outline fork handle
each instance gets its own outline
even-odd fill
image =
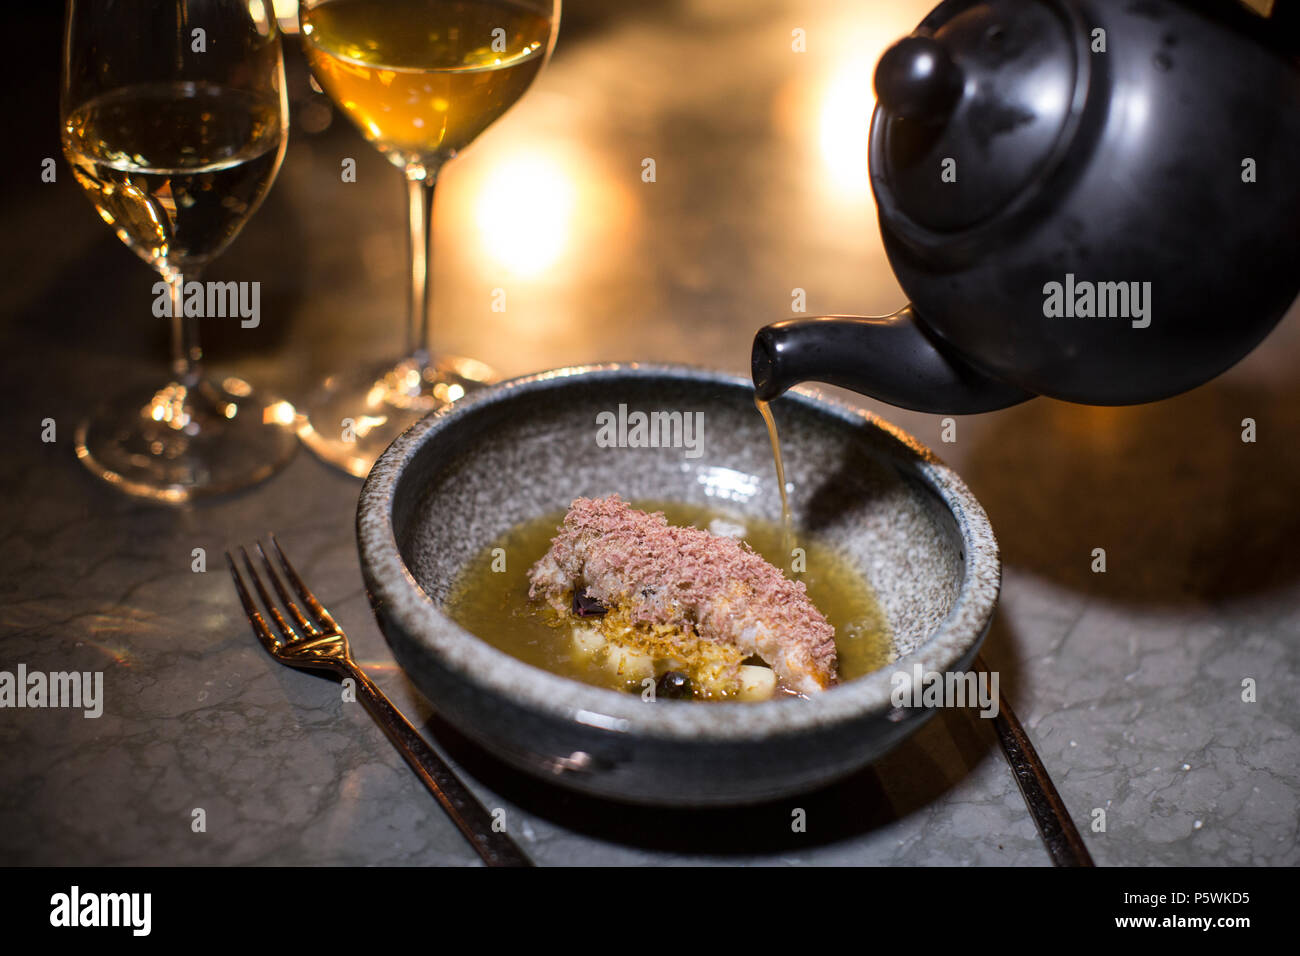
[[[488,866],[533,866],[532,862],[506,832],[493,829],[493,818],[410,723],[358,666],[349,661],[346,671],[356,682],[361,703],[378,723],[411,767]]]

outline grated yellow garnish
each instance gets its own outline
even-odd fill
[[[588,626],[603,638],[608,645],[643,654],[653,659],[657,675],[669,670],[679,671],[691,679],[698,699],[733,699],[739,695],[742,687],[740,666],[747,657],[737,648],[701,638],[692,628],[644,622],[634,622],[626,608],[613,608],[601,617],[580,617],[570,612],[561,612],[552,607],[553,617],[548,623],[557,627]],[[608,653],[608,647],[600,651],[601,658]],[[572,594],[564,602],[571,607]]]

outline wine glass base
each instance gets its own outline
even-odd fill
[[[240,490],[267,479],[289,461],[297,447],[295,410],[289,403],[254,389],[241,379],[228,377],[221,379],[202,379],[189,387],[173,382],[157,389],[136,389],[108,401],[77,427],[74,446],[79,459],[92,473],[126,494],[173,504]]]
[[[494,370],[480,361],[456,356],[440,356],[431,362],[417,357],[396,362],[381,362],[330,376],[303,406],[299,429],[301,441],[322,460],[354,476],[364,478],[389,444],[417,420],[496,380]]]

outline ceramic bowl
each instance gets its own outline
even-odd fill
[[[893,706],[894,675],[967,670],[986,632],[997,601],[1001,574],[997,546],[984,512],[959,477],[918,442],[875,416],[806,392],[794,391],[774,402],[797,526],[839,547],[873,589],[889,620],[896,660],[884,668],[809,698],[742,703],[656,701],[567,679],[524,663],[465,631],[442,611],[459,570],[512,526],[567,507],[574,497],[619,493],[625,498],[712,504],[772,521],[780,518],[780,501],[768,436],[747,379],[688,367],[631,364],[563,369],[512,380],[478,392],[417,423],[389,447],[364,482],[357,519],[361,564],[373,609],[398,662],[440,715],[469,738],[524,771],[580,791],[642,804],[699,806],[763,801],[819,786],[864,766],[917,728],[933,710]],[[702,412],[703,431],[690,447],[635,447],[635,433],[620,447],[599,441],[598,415],[638,411]]]

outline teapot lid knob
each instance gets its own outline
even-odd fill
[[[964,81],[959,67],[942,43],[930,36],[910,35],[896,42],[881,57],[874,75],[875,92],[883,107],[892,115],[906,119],[937,120],[945,118],[961,93]]]
[[[944,0],[913,34],[898,41],[883,54],[874,73],[878,105],[873,116],[869,156],[871,180],[883,226],[904,240],[919,254],[931,255],[946,247],[967,241],[960,236],[996,224],[1005,212],[1026,208],[1032,198],[1044,195],[1044,183],[1067,159],[1083,163],[1088,144],[1074,142],[1089,101],[1104,109],[1106,64],[1101,67],[1095,96],[1086,20],[1076,0]]]

